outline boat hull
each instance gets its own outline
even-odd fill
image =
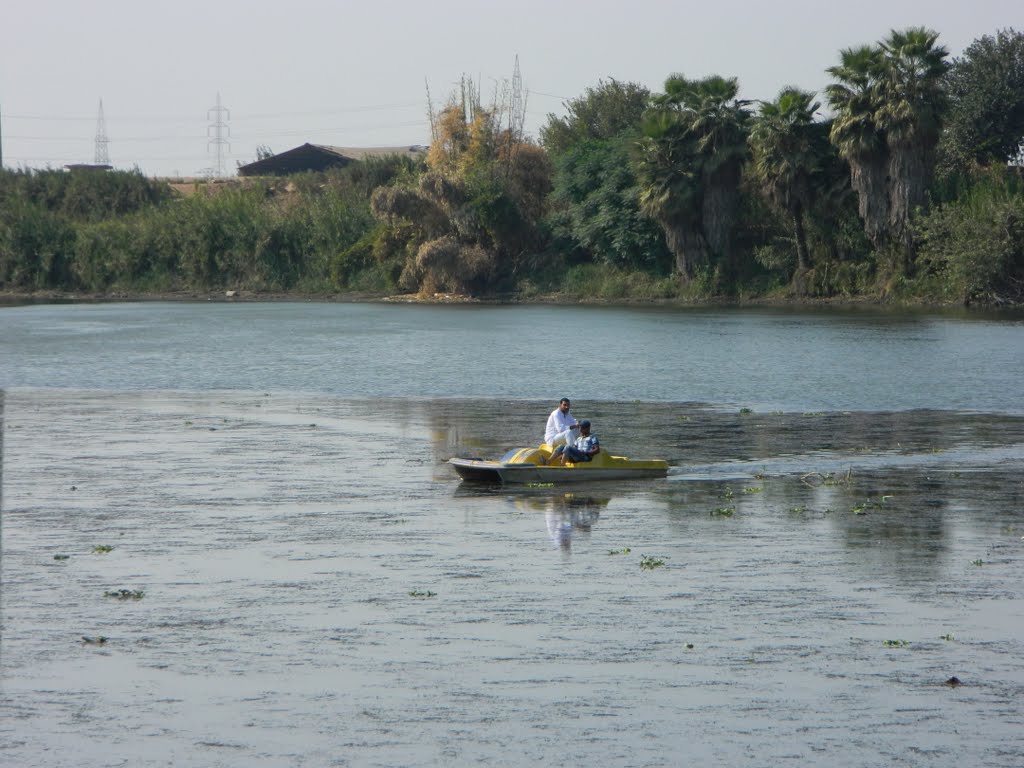
[[[603,480],[623,480],[667,477],[668,464],[662,460],[630,461],[622,457],[610,457],[610,461],[574,464],[563,466],[549,466],[540,464],[504,462],[476,459],[451,458],[449,462],[461,478],[465,481],[518,484],[585,482]]]

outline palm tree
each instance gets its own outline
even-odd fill
[[[794,87],[785,87],[774,101],[761,103],[759,116],[755,118],[749,139],[754,159],[753,174],[762,190],[769,199],[787,213],[792,223],[797,253],[797,269],[792,280],[798,294],[804,293],[803,278],[809,267],[807,240],[804,225],[805,211],[810,207],[815,178],[820,169],[820,158],[817,151],[815,114],[821,104],[814,100],[814,94]]]
[[[636,170],[641,211],[656,221],[664,231],[666,244],[675,259],[676,272],[684,281],[692,277],[695,267],[709,263],[709,249],[701,228],[699,197],[699,174],[694,142],[671,112],[661,110],[650,113],[644,120],[643,138],[640,142]]]
[[[841,50],[841,64],[827,70],[838,82],[826,87],[826,95],[836,115],[830,138],[851,167],[851,185],[858,192],[860,212],[868,235],[877,250],[890,242],[901,246],[905,258],[909,259],[911,240],[909,221],[915,209],[925,203],[925,193],[931,181],[935,163],[935,155],[945,104],[941,83],[948,66],[948,51],[937,44],[938,34],[921,26],[893,32],[878,45]]]
[[[851,185],[858,195],[859,211],[867,235],[876,249],[883,246],[888,225],[889,204],[886,176],[888,164],[888,149],[884,135],[875,123],[875,112],[878,100],[878,79],[883,67],[880,47],[861,46],[856,48],[843,49],[840,53],[841,63],[826,71],[839,82],[828,85],[825,90],[828,101],[835,114],[829,137],[841,156],[850,166]]]
[[[908,222],[914,211],[925,203],[925,194],[932,181],[936,159],[936,151],[946,104],[942,81],[949,67],[947,48],[937,45],[938,34],[921,26],[901,31],[893,31],[881,44],[885,65],[879,88],[880,101],[875,120],[886,136],[889,149],[890,202],[889,221],[892,239],[909,255],[911,234]]]
[[[644,122],[637,171],[641,191],[640,198],[642,209],[660,223],[666,234],[666,241],[676,258],[677,272],[686,280],[695,268],[708,264],[712,255],[729,258],[736,219],[742,164],[747,154],[746,135],[749,112],[745,109],[746,102],[737,99],[738,83],[736,79],[716,76],[692,80],[676,74],[665,81],[665,93],[657,96]]]

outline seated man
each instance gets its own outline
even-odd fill
[[[551,412],[546,423],[544,443],[552,448],[571,444],[575,438],[573,431],[579,427],[576,420],[570,413],[570,400],[562,397],[557,408]]]
[[[559,446],[554,453],[555,457],[560,455],[560,464],[571,463],[588,462],[601,451],[597,435],[590,432],[591,425],[587,419],[579,423],[580,436],[570,445]]]

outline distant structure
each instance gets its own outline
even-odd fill
[[[311,171],[315,172],[343,166],[371,157],[406,156],[418,159],[425,157],[428,147],[424,145],[411,145],[391,147],[358,148],[323,145],[306,143],[300,146],[238,167],[238,176],[282,176],[295,173]]]
[[[100,99],[99,104],[96,135],[95,142],[94,165],[110,165],[109,154],[108,149],[109,139],[106,132],[105,119],[102,99]]]
[[[102,98],[99,103],[95,140],[94,159],[93,163],[68,164],[63,167],[71,171],[94,170],[109,170],[113,167],[110,163],[108,149],[109,139],[106,132],[105,119]]]
[[[208,128],[208,152],[213,145],[216,157],[213,173],[216,177],[224,177],[224,162],[223,151],[225,147],[230,148],[229,138],[230,130],[228,123],[230,116],[229,110],[221,105],[221,98],[218,91],[215,106],[209,109],[207,118],[212,122]]]
[[[509,110],[509,132],[516,144],[522,142],[525,132],[526,99],[520,70],[518,53],[516,54],[512,79]]]

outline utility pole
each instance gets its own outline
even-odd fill
[[[100,99],[95,140],[94,164],[98,166],[108,166],[110,163],[108,149],[109,140],[106,133],[105,121],[102,98]]]
[[[224,175],[223,158],[223,147],[230,147],[228,139],[230,135],[230,129],[227,123],[230,119],[230,111],[221,105],[221,98],[218,91],[216,99],[216,105],[208,110],[208,120],[212,121],[208,129],[208,152],[211,145],[215,147],[216,156],[215,175],[220,178]]]

